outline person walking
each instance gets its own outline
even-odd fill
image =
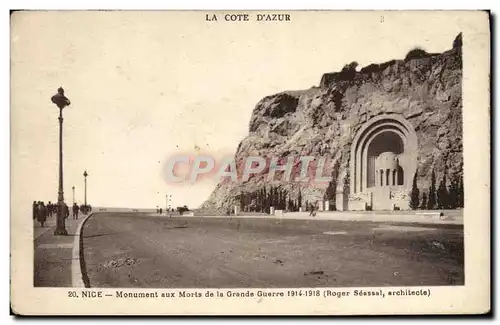
[[[49,217],[54,217],[52,216],[56,215],[56,204],[52,203],[50,203],[50,207],[48,213],[49,213]]]
[[[63,203],[63,213],[66,220],[69,216],[69,208],[66,203]]]
[[[73,219],[78,219],[79,210],[79,206],[75,203],[74,203],[72,208],[73,210]]]
[[[39,202],[37,212],[37,218],[41,225],[43,228],[47,217],[47,209],[43,202]]]
[[[37,217],[38,203],[35,201],[33,201],[32,210],[33,208],[32,214],[33,212],[33,218],[34,220],[38,218]]]
[[[309,216],[315,217],[316,213],[315,212],[315,207],[311,202],[310,207],[310,212]]]
[[[48,202],[46,206],[47,212],[47,218],[50,218],[52,214],[52,206],[51,201],[48,201]]]

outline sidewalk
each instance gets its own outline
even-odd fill
[[[52,217],[47,219],[44,225],[44,227],[41,227],[40,223],[35,219],[33,221],[33,228],[34,240],[36,239],[46,232],[52,229],[53,232],[52,228],[56,226],[56,220],[57,216],[53,215]]]
[[[73,247],[76,233],[79,225],[85,219],[86,215],[80,214],[79,219],[75,220],[70,216],[66,221],[67,236],[54,236],[54,231],[56,227],[56,216],[48,219],[43,229],[38,222],[34,228],[34,287],[72,287],[72,273]]]

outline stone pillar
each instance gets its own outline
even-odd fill
[[[275,213],[275,208],[271,206],[270,209],[270,215],[274,215]]]
[[[240,213],[240,206],[236,205],[234,207],[234,215],[238,216]]]
[[[330,211],[330,202],[331,201],[327,200],[323,203],[325,203],[325,211]]]

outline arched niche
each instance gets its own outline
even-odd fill
[[[371,119],[364,124],[357,133],[351,146],[351,152],[350,171],[351,175],[350,184],[350,193],[353,194],[366,192],[377,183],[377,179],[383,179],[383,183],[409,187],[416,169],[417,147],[417,137],[413,127],[409,122],[400,115],[396,114],[382,114]],[[383,152],[392,152],[398,156],[398,167],[395,175],[387,175],[387,171],[383,172],[383,177],[374,170],[374,159]]]

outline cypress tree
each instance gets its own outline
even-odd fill
[[[279,192],[277,193],[279,193],[278,198],[279,196],[278,206],[279,204],[280,209],[284,209],[285,203],[284,205],[283,190],[282,188],[279,188]]]
[[[302,196],[301,191],[299,188],[298,198],[297,207],[300,209],[302,206]]]
[[[329,183],[329,184],[325,192],[324,197],[325,200],[333,200],[335,197],[337,185],[337,181],[339,172],[340,164],[338,160],[333,167],[332,175],[332,179]]]
[[[436,181],[435,176],[435,172],[433,168],[431,176],[431,184],[429,190],[427,206],[428,211],[436,208],[436,190],[435,183]]]
[[[281,209],[281,190],[278,186],[278,188],[276,188],[276,207],[277,209]]]
[[[419,205],[419,197],[420,193],[418,188],[417,185],[417,170],[414,175],[412,187],[411,192],[410,203],[410,207],[413,211],[414,210],[418,209]]]
[[[441,181],[438,188],[437,195],[437,204],[439,209],[445,209],[449,208],[449,197],[448,190],[446,184],[446,169],[445,172]]]
[[[285,189],[283,189],[282,198],[283,202],[282,205],[283,203],[283,208],[286,209],[288,195],[288,191]]]
[[[256,211],[262,212],[261,211],[261,190],[259,190],[257,191],[256,200]]]
[[[240,205],[240,210],[243,211],[244,211],[245,205],[245,194],[243,193],[241,193],[239,197]]]
[[[459,180],[457,175],[455,175],[452,180],[449,187],[449,208],[453,208],[454,209],[459,207]]]
[[[271,186],[269,192],[269,206],[274,206],[274,190],[273,186]]]
[[[424,210],[427,209],[427,193],[425,192],[423,192],[422,199],[422,203],[420,208]]]
[[[263,205],[262,203],[263,208],[262,211],[265,212],[267,211],[268,197],[267,190],[265,186],[263,189]]]

